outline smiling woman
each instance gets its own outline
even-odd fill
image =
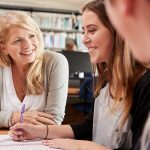
[[[20,111],[22,104],[26,104],[26,109],[24,113],[24,122],[28,122],[32,124],[59,124],[63,121],[66,101],[67,97],[68,81],[68,64],[66,58],[61,54],[50,52],[44,51],[43,40],[42,34],[39,28],[31,17],[26,14],[19,12],[9,12],[0,16],[0,72],[2,75],[2,79],[0,79],[0,86],[2,87],[2,91],[0,98],[0,125],[8,127],[8,126],[13,125],[20,121]]]
[[[12,64],[13,63],[19,63],[18,66],[19,64],[21,69],[22,68],[27,64],[34,62],[36,55],[37,52],[36,52],[38,40],[34,32],[31,31],[18,26],[14,26],[16,27],[11,27],[8,32],[7,35],[8,36],[7,41],[4,46],[3,44],[1,49],[5,52],[4,53],[10,56],[13,60]]]
[[[99,20],[98,16],[93,12],[87,9],[88,10],[85,10],[82,16],[83,20],[87,20],[85,21],[83,21],[83,33],[84,31],[83,41],[84,45],[88,48],[90,57],[91,58],[91,62],[95,64],[106,61],[108,62],[113,46],[114,39],[112,34],[110,30],[100,21]]]

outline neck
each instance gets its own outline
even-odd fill
[[[11,64],[13,72],[23,77],[27,76],[26,75],[26,73],[28,69],[28,65],[24,64],[23,65],[21,64],[12,63],[12,66]]]

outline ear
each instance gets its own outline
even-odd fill
[[[123,13],[125,14],[123,15],[130,15],[134,13],[134,9],[136,4],[136,0],[121,0],[122,2],[121,6],[122,4],[122,8],[121,8]]]
[[[8,53],[6,49],[4,44],[0,43],[0,50],[3,51],[4,54],[7,55],[8,55]]]

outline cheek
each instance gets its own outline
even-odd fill
[[[113,48],[113,45],[114,41],[111,33],[108,31],[109,32],[105,32],[105,34],[101,40],[100,45],[101,43],[100,47],[101,51],[101,54],[103,58],[103,60],[108,60],[110,56],[111,52]]]
[[[7,45],[6,47],[5,45],[4,54],[9,55],[13,55],[13,51],[14,51],[11,46]]]
[[[37,47],[38,49],[40,45],[39,46],[39,42],[38,39],[35,39],[32,43],[35,47],[37,51]]]
[[[36,38],[35,37],[32,41],[32,43],[37,44],[38,43],[38,39]]]
[[[9,51],[8,55],[12,58],[16,58],[17,55],[15,50],[13,51]]]
[[[7,51],[7,55],[8,55],[12,58],[18,57],[18,47],[17,46],[7,45],[6,49]],[[20,48],[19,47],[19,49],[20,49]]]

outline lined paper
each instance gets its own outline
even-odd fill
[[[50,148],[44,145],[42,145],[41,140],[32,140],[18,141],[14,141],[10,138],[8,134],[4,135],[0,135],[0,150],[20,150],[18,149],[24,150],[28,150],[26,149],[31,150],[57,150],[59,149]]]

